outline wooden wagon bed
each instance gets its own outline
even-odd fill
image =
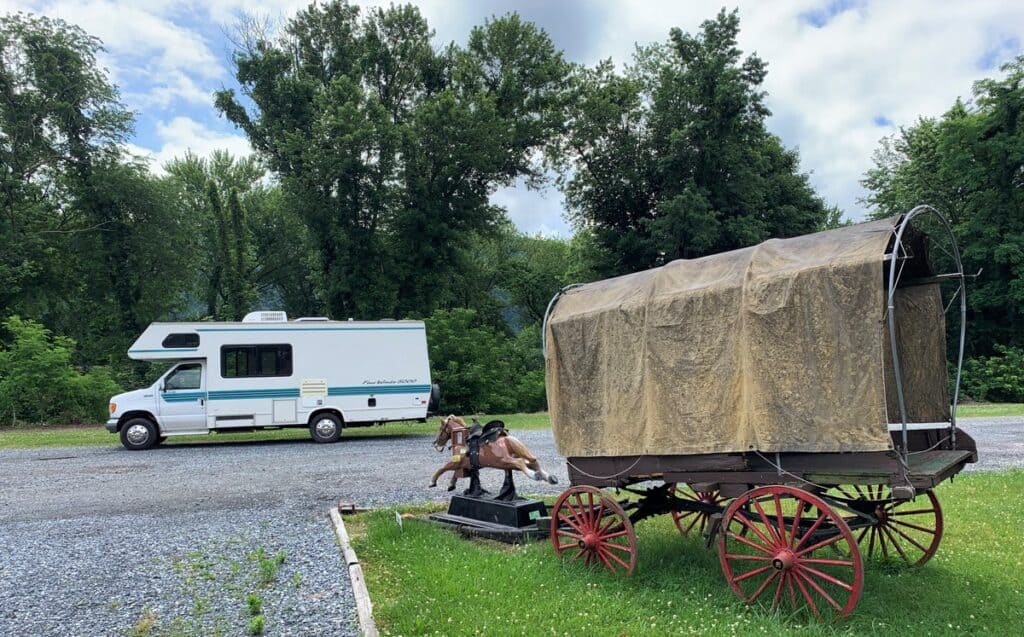
[[[570,483],[601,487],[622,487],[649,480],[706,485],[705,489],[721,490],[723,496],[735,497],[754,484],[789,484],[806,488],[818,485],[855,484],[865,485],[882,484],[892,487],[911,486],[915,489],[907,494],[930,489],[962,470],[965,465],[977,461],[976,445],[970,436],[957,428],[955,449],[948,428],[911,430],[905,473],[902,459],[897,452],[742,454],[660,455],[600,457],[570,457],[567,461]]]

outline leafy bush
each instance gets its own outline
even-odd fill
[[[996,344],[994,347],[998,355],[968,359],[964,363],[962,384],[964,393],[976,400],[998,402],[1024,402],[1024,349]]]
[[[433,380],[442,386],[442,410],[447,413],[502,413],[543,410],[545,406],[543,361],[540,349],[539,330],[533,326],[526,328],[515,338],[480,321],[474,309],[436,310],[426,321]]]
[[[76,343],[67,337],[53,335],[39,323],[13,316],[2,323],[9,337],[8,345],[0,351],[0,420],[3,424],[18,422],[38,423],[57,422],[95,422],[106,418],[108,398],[121,391],[106,368],[97,367],[84,373],[78,371],[71,365],[71,353]]]

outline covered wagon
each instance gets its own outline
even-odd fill
[[[863,586],[863,559],[876,554],[920,566],[934,554],[942,535],[942,513],[932,488],[977,459],[973,440],[956,427],[955,411],[966,313],[963,270],[950,227],[934,209],[923,205],[905,215],[763,244],[565,289],[550,303],[543,330],[549,407],[556,446],[567,461],[571,485],[554,506],[551,537],[557,553],[631,573],[636,563],[635,522],[654,514],[671,513],[681,533],[701,533],[717,543],[723,569],[732,589],[749,602],[765,596],[773,602],[847,614],[855,607]],[[959,338],[953,379],[948,376],[945,313],[958,307]],[[601,488],[614,487],[630,494],[620,501]]]

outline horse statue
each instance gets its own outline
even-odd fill
[[[451,460],[442,466],[433,475],[429,487],[435,487],[438,479],[444,472],[453,471],[448,490],[454,490],[457,480],[468,475],[471,480],[471,486],[465,493],[470,496],[478,497],[486,493],[479,485],[478,470],[481,466],[505,470],[505,483],[496,500],[512,500],[516,498],[512,470],[518,470],[534,480],[557,484],[557,479],[543,470],[539,462],[522,442],[507,432],[502,421],[491,421],[482,427],[478,424],[468,427],[463,419],[453,415],[442,418],[438,434],[433,444],[436,450],[442,453],[449,442],[452,454]]]

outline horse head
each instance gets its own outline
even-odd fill
[[[465,423],[459,417],[452,415],[441,418],[439,431],[433,445],[438,452],[443,452],[446,444],[451,438],[452,434],[452,429],[457,426],[465,427]]]

